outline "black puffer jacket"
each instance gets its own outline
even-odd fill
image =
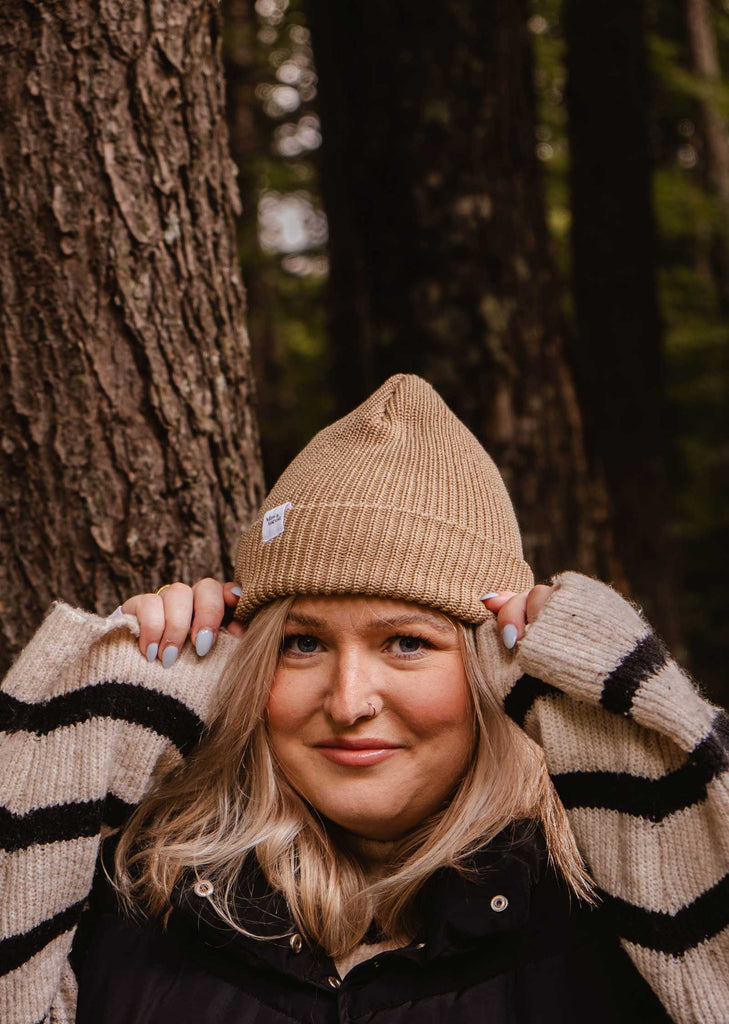
[[[340,981],[333,960],[295,937],[284,902],[267,888],[259,872],[249,878],[250,897],[241,903],[241,913],[249,927],[261,936],[288,933],[285,938],[251,939],[223,927],[206,899],[187,886],[177,892],[168,932],[122,920],[110,907],[108,891],[82,930],[78,946],[80,989],[77,1024],[258,1024],[362,1022],[369,1024],[586,1024],[650,1024],[669,1020],[656,998],[606,930],[601,913],[577,907],[549,867],[540,844],[532,840],[506,852],[496,843],[476,856],[473,876],[466,878],[452,870],[442,870],[432,877],[422,898],[423,930],[409,947],[378,955],[356,966]]]

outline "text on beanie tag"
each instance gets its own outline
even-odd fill
[[[285,526],[284,519],[286,511],[292,508],[292,502],[286,502],[269,511],[264,514],[262,529],[262,543],[266,543],[284,533]]]

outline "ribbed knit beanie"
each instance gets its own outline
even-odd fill
[[[234,573],[242,591],[235,617],[246,620],[263,604],[279,596],[351,594],[395,598],[436,608],[466,622],[479,623],[488,616],[479,597],[489,591],[529,589],[533,584],[531,569],[523,560],[520,534],[511,502],[496,466],[472,433],[457,418],[427,382],[414,375],[396,375],[387,381],[360,406],[316,435],[284,471],[266,499],[255,522],[241,534]]]

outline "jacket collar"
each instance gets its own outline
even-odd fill
[[[422,930],[411,945],[401,951],[402,955],[421,961],[458,949],[474,945],[487,936],[516,931],[524,926],[529,914],[531,889],[542,873],[546,860],[544,842],[534,828],[517,823],[470,857],[464,873],[450,867],[439,869],[427,882],[421,895]],[[192,880],[178,887],[172,895],[173,911],[170,928],[191,936],[231,958],[254,958],[277,970],[324,985],[328,976],[335,972],[333,961],[320,950],[304,945],[298,953],[291,941],[295,928],[288,908],[281,894],[271,889],[259,867],[252,865],[240,884],[236,908],[239,921],[252,935],[246,935],[232,928],[220,919],[201,887]]]
[[[531,891],[542,873],[547,858],[542,836],[520,824],[500,834],[489,845],[478,850],[466,863],[461,871],[449,867],[438,870],[426,884],[421,897],[424,938],[432,956],[475,943],[488,936],[522,929],[529,915]]]

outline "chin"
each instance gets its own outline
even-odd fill
[[[396,813],[385,816],[378,814],[366,815],[368,814],[337,813],[336,808],[325,812],[322,808],[321,813],[340,828],[364,839],[370,839],[380,841],[393,841],[401,838],[418,825],[401,813]]]

